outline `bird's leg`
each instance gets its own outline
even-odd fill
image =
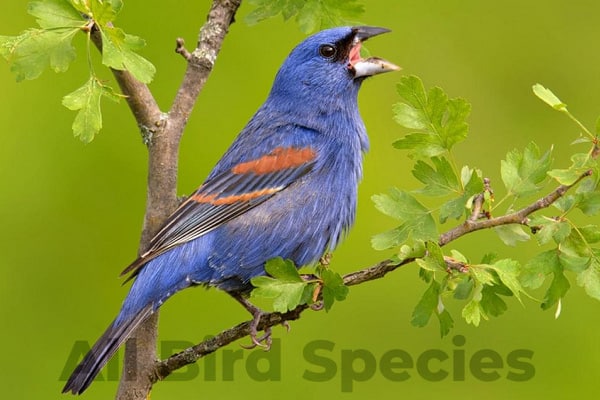
[[[266,351],[269,350],[272,344],[271,333],[271,327],[267,327],[264,331],[265,332],[262,336],[258,337],[258,326],[261,318],[265,313],[259,308],[250,303],[247,298],[240,293],[228,293],[241,304],[253,317],[250,327],[250,335],[252,342],[252,344],[248,346],[241,346],[248,349],[252,349],[258,346],[264,347]]]

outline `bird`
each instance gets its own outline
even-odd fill
[[[346,26],[323,30],[308,37],[292,50],[276,74],[271,90],[266,99],[212,170],[202,185],[173,212],[150,242],[149,248],[122,272],[133,282],[117,316],[75,369],[64,386],[62,393],[81,394],[88,388],[103,367],[135,329],[175,293],[192,286],[216,287],[232,295],[254,315],[252,338],[257,345],[263,338],[255,337],[260,311],[247,300],[252,278],[266,274],[265,262],[276,257],[292,260],[297,267],[314,264],[325,254],[331,252],[345,236],[355,220],[358,184],[362,177],[362,159],[370,147],[366,129],[358,109],[358,93],[363,81],[370,76],[400,69],[395,64],[378,57],[361,58],[361,45],[366,39],[391,31],[385,28],[366,26]]]

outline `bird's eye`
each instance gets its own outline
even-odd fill
[[[329,59],[334,58],[337,53],[337,49],[334,45],[328,44],[324,44],[319,47],[319,54],[323,57]]]

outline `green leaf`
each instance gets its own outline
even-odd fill
[[[475,282],[476,287],[477,286],[490,285],[494,285],[496,281],[493,274],[488,270],[488,265],[478,264],[474,265],[470,265],[469,269],[469,273]]]
[[[394,147],[401,150],[413,150],[410,154],[411,156],[426,157],[435,157],[443,154],[447,151],[440,142],[438,138],[432,135],[427,135],[420,133],[411,133],[400,139],[396,140],[393,144]]]
[[[416,192],[430,196],[441,196],[461,192],[461,187],[458,181],[458,178],[447,159],[443,157],[433,157],[431,160],[433,167],[423,161],[419,160],[415,165],[412,172],[415,177],[420,181],[426,186]]]
[[[600,192],[596,191],[597,192],[591,192],[585,193],[581,195],[581,199],[576,206],[585,214],[590,216],[597,215],[600,211]]]
[[[440,313],[435,313],[438,319],[440,328],[440,333],[441,337],[443,337],[447,335],[453,327],[454,326],[454,322],[450,314],[447,310],[444,310]]]
[[[592,252],[590,247],[576,231],[571,231],[571,234],[559,244],[558,248],[559,252],[558,255],[561,265],[566,269],[576,272],[580,272],[587,268],[591,262]]]
[[[285,260],[280,257],[278,257],[265,262],[265,271],[274,278],[281,281],[290,282],[304,282],[293,262],[290,260]]]
[[[95,77],[90,77],[90,79],[81,87],[64,97],[62,102],[65,107],[78,112],[72,125],[73,132],[75,137],[79,137],[84,143],[89,143],[100,130],[102,126],[101,101],[101,97],[106,97],[112,100],[118,101],[119,97],[114,94],[111,88],[101,85]]]
[[[521,268],[520,263],[514,260],[508,259],[503,259],[489,265],[489,268],[493,269],[498,275],[502,283],[514,294],[517,299],[521,302],[520,294],[524,291],[519,280],[519,276],[521,272]]]
[[[453,298],[460,300],[464,300],[468,299],[471,295],[473,291],[474,285],[473,280],[468,277],[464,277],[458,284],[455,288],[453,292]]]
[[[556,249],[554,249],[539,254],[532,258],[523,266],[523,272],[520,277],[520,281],[523,286],[533,289],[541,287],[546,277],[554,271],[562,268],[559,261]]]
[[[506,304],[503,299],[498,296],[497,286],[485,286],[482,290],[482,298],[479,304],[481,309],[485,312],[486,315],[490,315],[496,317],[502,315],[508,308]]]
[[[102,61],[104,65],[119,70],[127,70],[138,80],[143,83],[147,83],[151,82],[156,71],[155,67],[147,60],[134,51],[144,47],[145,43],[141,38],[127,34],[118,28],[112,27],[106,27],[101,30],[103,45],[103,52]]]
[[[589,244],[600,242],[600,227],[597,225],[586,225],[588,226],[579,227],[578,229],[579,233],[583,236],[584,240]]]
[[[535,237],[539,244],[542,245],[548,243],[553,239],[557,244],[563,241],[571,233],[571,227],[569,223],[560,219],[544,217],[536,217],[531,220],[530,226],[535,226],[537,230],[536,229]]]
[[[530,239],[530,237],[523,229],[520,225],[511,224],[509,225],[501,225],[494,228],[494,230],[505,244],[509,246],[516,246],[517,243],[526,241]]]
[[[21,81],[25,79],[31,80],[40,76],[44,69],[49,66],[56,72],[63,72],[67,70],[70,64],[75,58],[76,54],[71,42],[73,37],[78,31],[78,29],[66,28],[49,31],[41,29],[30,29],[15,37],[4,36],[0,36],[0,53],[11,65],[11,70],[16,76],[16,81]]]
[[[335,301],[343,301],[347,296],[349,289],[344,283],[341,275],[329,269],[323,269],[320,276],[323,282],[322,292],[324,305],[326,311],[329,311]]]
[[[377,209],[385,214],[403,222],[400,226],[390,231],[374,236],[372,240],[372,245],[376,250],[381,250],[394,247],[404,242],[410,237],[418,241],[437,240],[438,235],[435,223],[428,209],[407,192],[394,188],[388,194],[374,195],[372,198]]]
[[[86,23],[82,15],[73,6],[68,0],[46,0],[42,1],[33,1],[28,4],[28,13],[37,18],[37,22],[39,26],[45,29],[64,28],[66,27],[79,28],[83,27]]]
[[[36,79],[49,66],[56,72],[65,72],[76,55],[75,50],[71,44],[73,36],[88,23],[67,0],[46,0],[29,3],[28,12],[37,18],[37,22],[42,29],[29,29],[16,36],[0,36],[0,53],[11,65],[11,70],[16,76],[17,81]]]
[[[251,294],[251,298],[259,298],[273,299],[273,309],[277,312],[286,312],[295,308],[303,302],[301,301],[306,299],[305,291],[306,287],[309,283],[302,279],[294,265],[290,260],[284,260],[280,258],[276,258],[268,261],[265,265],[265,270],[273,277],[261,276],[251,279],[251,283],[255,288]]]
[[[102,29],[112,26],[112,22],[113,23],[122,6],[121,0],[91,0],[89,3],[89,15],[96,23]]]
[[[281,14],[286,21],[295,15],[298,24],[301,31],[308,34],[318,29],[323,29],[336,26],[352,25],[351,19],[359,17],[364,11],[363,5],[356,0],[253,0],[249,2],[257,7],[250,12],[246,18],[246,23],[253,25],[265,19]]]
[[[532,88],[535,95],[553,108],[557,110],[561,110],[566,109],[566,105],[550,90],[541,85],[542,84],[536,83]]]
[[[600,250],[596,249],[595,248],[593,261],[591,263],[588,268],[579,273],[577,277],[577,283],[584,288],[586,292],[589,296],[594,298],[600,301]]]
[[[501,161],[501,173],[502,179],[509,193],[517,197],[521,197],[536,193],[539,189],[538,185],[545,179],[552,162],[551,154],[552,148],[541,156],[538,147],[534,142],[530,142],[522,153],[515,149],[511,151],[507,154],[506,159]]]
[[[548,172],[549,175],[563,185],[572,185],[586,172],[591,168],[595,167],[595,162],[588,154],[582,153],[578,153],[571,156],[572,163],[571,167],[567,169],[555,169]]]
[[[406,76],[401,78],[400,82],[397,86],[397,92],[404,101],[393,106],[394,120],[406,128],[418,130],[405,136],[394,143],[395,148],[410,150],[410,156],[423,157],[431,157],[440,155],[450,150],[457,143],[465,139],[468,131],[466,120],[470,111],[470,106],[464,99],[450,99],[440,88],[435,87],[426,92],[420,79],[414,76]]]
[[[422,269],[429,271],[436,272],[446,272],[446,265],[442,251],[438,244],[432,241],[428,241],[426,244],[427,252],[425,257],[417,259],[416,262]]]
[[[440,209],[440,223],[445,223],[449,218],[460,219],[470,207],[468,205],[469,201],[473,196],[482,192],[484,188],[483,181],[481,175],[481,171],[472,169],[465,165],[461,171],[461,183],[464,188],[461,192],[459,197],[449,200],[442,205]]]
[[[462,311],[462,316],[466,322],[475,326],[479,326],[480,321],[482,317],[486,318],[485,314],[483,314],[480,305],[480,301],[473,299],[468,302],[465,306]]]
[[[411,258],[419,258],[424,256],[426,248],[424,241],[417,241],[411,246],[405,244],[401,246],[398,255],[398,261],[402,261]]]
[[[562,267],[554,265],[553,275],[553,279],[547,291],[544,299],[541,305],[542,309],[546,310],[557,304],[559,300],[563,298],[570,287],[569,281],[564,274]]]
[[[430,285],[423,295],[413,311],[412,316],[411,323],[413,326],[422,327],[426,326],[432,314],[437,307],[439,300],[440,290],[440,286],[438,282],[434,280],[432,280]]]

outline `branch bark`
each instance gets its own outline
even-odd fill
[[[178,38],[176,51],[184,56],[187,62],[187,68],[183,79],[172,105],[168,113],[162,113],[148,86],[138,81],[128,71],[111,70],[123,93],[141,131],[144,142],[148,148],[147,202],[139,250],[142,254],[146,249],[150,240],[167,218],[177,206],[177,180],[179,145],[190,114],[203,87],[213,68],[222,44],[242,0],[214,0],[208,14],[207,20],[200,30],[197,47],[191,54],[184,49],[182,40]],[[158,313],[155,313],[138,328],[127,342],[123,371],[116,398],[120,400],[147,399],[152,388],[156,357]],[[102,40],[97,29],[92,35],[92,39],[97,47],[102,51]]]
[[[527,225],[528,216],[551,205],[582,180],[592,174],[591,170],[581,175],[577,181],[571,185],[561,185],[545,196],[516,212],[493,218],[476,220],[471,216],[462,224],[440,235],[438,242],[440,246],[446,245],[460,237],[479,230],[510,224],[522,224]],[[200,358],[212,353],[234,341],[249,335],[251,321],[247,321],[221,332],[213,338],[200,343],[170,357],[164,360],[156,362],[152,378],[153,382],[164,379],[176,370],[195,362]],[[408,258],[400,261],[389,259],[381,261],[374,265],[348,274],[343,277],[344,283],[348,286],[354,286],[382,278],[389,273],[416,260],[416,258]],[[264,314],[259,322],[258,329],[262,330],[292,320],[299,319],[304,311],[310,308],[306,305],[301,305],[286,313],[273,312]],[[452,265],[452,260],[446,260],[449,268],[463,271],[464,265]],[[490,190],[488,181],[484,190]]]

